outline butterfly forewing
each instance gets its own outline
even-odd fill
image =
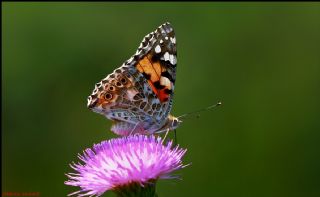
[[[172,27],[169,23],[165,23],[146,36],[144,38],[135,54],[122,65],[97,84],[93,92],[88,99],[88,107],[96,112],[104,115],[109,119],[113,120],[114,124],[111,130],[120,135],[127,135],[133,133],[153,133],[158,131],[167,123],[169,114],[171,110],[174,88],[174,84],[176,76],[177,57],[176,46],[176,38]]]

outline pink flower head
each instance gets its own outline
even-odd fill
[[[186,149],[179,148],[179,146],[172,148],[172,140],[165,145],[164,145],[160,137],[137,135],[131,135],[131,136],[104,141],[98,144],[94,145],[92,149],[89,148],[84,151],[83,154],[78,156],[85,164],[75,163],[70,165],[77,173],[67,173],[69,180],[65,182],[66,185],[77,186],[81,187],[80,191],[75,192],[69,195],[79,194],[77,196],[99,196],[108,190],[115,190],[122,186],[133,184],[138,184],[142,186],[151,182],[154,182],[158,179],[165,179],[174,178],[170,173],[181,168],[185,167],[182,163],[182,158],[186,151]]]

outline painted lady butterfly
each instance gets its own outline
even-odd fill
[[[150,134],[163,132],[176,129],[182,121],[170,114],[172,106],[177,63],[176,37],[172,26],[167,22],[159,27],[153,32],[144,37],[136,53],[120,67],[116,69],[104,79],[95,85],[93,92],[88,98],[88,108],[105,116],[114,122],[110,130],[119,135],[128,135],[137,133],[144,134]]]

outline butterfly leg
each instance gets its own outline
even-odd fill
[[[178,144],[177,137],[177,133],[175,128],[174,131],[174,145],[176,146]]]
[[[132,130],[131,130],[129,135],[132,135],[134,131],[137,127],[139,123],[140,122],[137,122]]]
[[[169,132],[169,127],[166,131],[165,135],[162,141],[163,144]]]

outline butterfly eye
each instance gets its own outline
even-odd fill
[[[108,93],[107,92],[104,96],[106,100],[111,100],[113,96],[111,95],[113,94]]]

